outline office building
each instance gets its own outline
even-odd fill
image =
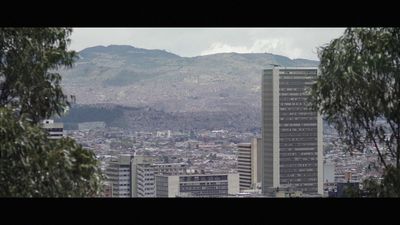
[[[132,161],[134,157],[128,154],[122,154],[117,157],[112,159],[111,160],[108,167],[106,171],[107,179],[112,185],[112,197],[118,197],[127,198],[132,196],[131,191],[132,193]]]
[[[135,156],[132,163],[132,197],[155,197],[155,176],[154,172],[155,172],[153,164],[153,158],[146,156]]]
[[[229,195],[235,195],[239,193],[239,174],[186,174],[184,175],[156,175],[156,196],[159,197],[226,197]]]
[[[63,136],[63,123],[55,123],[54,120],[46,120],[42,121],[42,127],[48,134],[48,139],[61,139]]]
[[[178,175],[185,174],[187,169],[187,164],[183,163],[154,163],[153,157],[145,156],[135,156],[132,162],[132,197],[155,197],[155,175]]]
[[[238,144],[238,168],[240,188],[242,190],[254,189],[257,187],[257,183],[261,183],[261,175],[262,169],[261,165],[262,161],[261,153],[261,138],[253,138],[251,143],[242,143]]]
[[[262,82],[262,153],[263,163],[262,188],[264,193],[271,187],[276,188],[282,186],[289,186],[295,191],[299,191],[306,194],[323,194],[322,120],[319,114],[311,109],[308,101],[309,93],[309,89],[316,80],[318,71],[317,68],[295,68],[276,67],[263,71]]]

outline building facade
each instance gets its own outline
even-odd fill
[[[154,163],[153,157],[145,156],[135,156],[132,162],[132,197],[146,197],[150,198],[152,197],[156,197],[155,182],[155,175],[178,175],[185,174],[187,169],[187,164],[183,163]]]
[[[113,158],[110,162],[108,167],[106,171],[107,179],[112,185],[112,197],[128,198],[132,196],[132,161],[134,157],[131,155],[123,154],[116,157],[118,158]]]
[[[156,175],[156,196],[159,197],[226,197],[229,195],[234,195],[239,193],[239,174],[187,174],[185,175]]]
[[[240,189],[243,190],[253,189],[257,187],[257,183],[261,183],[261,174],[262,166],[261,168],[262,163],[261,150],[261,138],[253,138],[251,143],[242,143],[238,144],[238,169],[239,177]]]
[[[63,123],[55,123],[54,120],[46,120],[42,121],[42,127],[48,134],[48,139],[61,139],[63,136],[63,127],[64,129]]]
[[[262,145],[263,151],[262,188],[264,192],[271,187],[276,188],[283,185],[292,187],[296,191],[300,191],[306,194],[323,194],[323,181],[322,120],[319,114],[311,109],[308,101],[309,93],[309,89],[316,80],[318,73],[317,68],[297,68],[275,67],[263,71],[262,82]]]
[[[137,156],[133,159],[132,168],[132,197],[155,197],[155,175],[154,171],[153,160],[151,157],[143,156]]]

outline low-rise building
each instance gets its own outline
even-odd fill
[[[185,175],[160,175],[156,176],[156,196],[159,197],[227,197],[230,195],[239,194],[239,174],[187,174]]]
[[[48,134],[48,139],[60,139],[64,136],[63,133],[63,123],[55,123],[54,120],[45,120],[43,121],[42,122],[42,127]]]

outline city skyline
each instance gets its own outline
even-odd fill
[[[78,55],[67,48],[72,32],[71,28],[2,28],[4,48],[0,81],[2,98],[1,116],[6,156],[10,153],[19,156],[3,160],[3,196],[58,197],[195,197],[338,197],[398,196],[397,187],[387,193],[387,180],[400,166],[397,93],[391,92],[398,87],[397,64],[393,58],[398,52],[392,48],[400,31],[396,28],[348,28],[341,37],[329,41],[329,45],[316,33],[323,32],[328,37],[334,34],[328,30],[311,28],[188,28],[80,29],[91,33],[85,38],[101,37],[90,42],[96,45],[108,37],[110,45],[87,48]],[[146,36],[150,42],[161,44],[156,49],[129,43]],[[175,53],[187,43],[196,48],[184,48],[190,53],[204,55],[200,57],[181,57]],[[313,51],[318,41],[320,61],[295,58],[316,57]],[[105,30],[116,37],[101,35]],[[119,37],[117,31],[130,31]],[[245,53],[213,54],[232,51]],[[360,75],[368,79],[359,81]],[[18,174],[17,179],[8,174]]]

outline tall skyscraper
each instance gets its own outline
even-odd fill
[[[261,152],[262,148],[261,143],[262,145],[261,138],[253,138],[251,143],[242,143],[238,144],[238,169],[240,185],[240,189],[243,190],[248,189],[252,189],[256,188],[257,184],[261,182],[262,164]]]
[[[263,156],[262,189],[265,194],[270,188],[285,187],[289,186],[306,194],[323,194],[323,179],[322,120],[320,115],[309,107],[308,96],[309,98],[309,89],[315,81],[318,72],[317,68],[295,68],[276,67],[263,71],[262,82],[262,136]]]

